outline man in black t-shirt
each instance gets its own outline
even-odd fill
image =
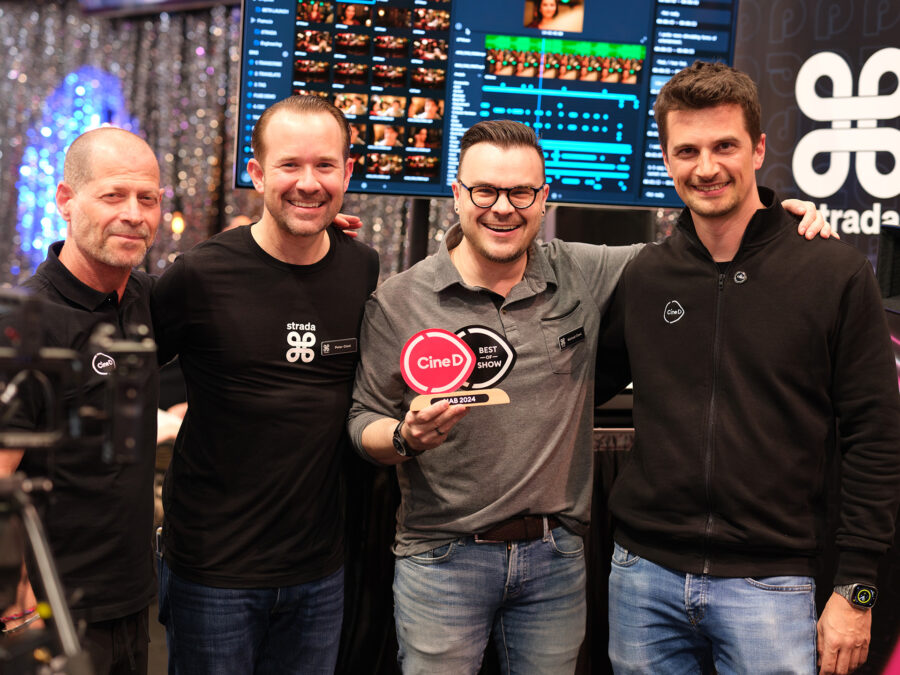
[[[254,156],[247,168],[265,205],[260,222],[226,231],[179,257],[160,279],[153,293],[153,312],[161,363],[178,354],[187,385],[188,407],[164,486],[164,555],[160,567],[160,619],[166,626],[171,671],[222,674],[334,672],[341,627],[343,603],[343,519],[338,482],[346,419],[358,355],[358,336],[365,300],[374,289],[378,274],[377,253],[329,227],[339,210],[352,172],[347,121],[339,110],[321,98],[295,96],[275,104],[261,115],[252,136]]]
[[[115,339],[124,339],[129,326],[149,324],[150,276],[131,268],[141,263],[155,235],[160,218],[159,168],[155,155],[143,140],[122,129],[103,128],[85,133],[72,143],[65,158],[64,177],[57,187],[56,205],[68,226],[67,240],[52,245],[47,258],[24,285],[47,304],[41,315],[41,345],[75,350],[84,358],[85,383],[62,392],[68,406],[76,400],[103,410],[109,371],[116,363],[93,348],[90,339],[98,323],[109,323],[116,328]],[[43,451],[0,450],[0,475],[8,475],[18,469],[30,476],[49,476],[54,489],[44,513],[45,527],[74,620],[87,622],[82,645],[90,655],[97,673],[147,673],[147,613],[155,588],[151,542],[158,377],[152,368],[143,387],[141,440],[134,463],[104,463],[99,443],[68,444],[49,454]],[[11,426],[24,430],[42,429],[48,416],[44,398],[26,387],[16,403],[19,407]],[[30,585],[24,579],[14,607],[6,609],[4,616],[20,616],[7,622],[7,629],[31,620],[35,603]],[[4,332],[4,343],[18,346],[14,331]]]

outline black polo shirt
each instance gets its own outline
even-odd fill
[[[109,464],[102,461],[100,443],[73,443],[49,453],[36,450],[26,452],[19,468],[29,476],[47,476],[53,480],[53,490],[41,512],[53,554],[75,618],[95,622],[127,616],[148,606],[156,590],[151,542],[158,388],[158,373],[151,366],[144,388],[142,434],[136,463],[123,465]],[[149,296],[153,281],[149,275],[136,271],[132,273],[120,302],[115,293],[106,294],[93,289],[76,279],[58,259],[62,243],[57,241],[34,275],[23,285],[49,304],[42,309],[42,346],[69,348],[81,354],[86,375],[78,393],[73,385],[64,395],[67,402],[80,397],[80,403],[103,409],[109,360],[92,348],[89,340],[96,326],[104,322],[115,325],[117,338],[126,338],[126,328],[139,323],[151,327]],[[46,413],[44,401],[36,392],[27,389],[13,426],[24,429],[42,428]]]

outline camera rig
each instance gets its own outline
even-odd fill
[[[49,305],[19,291],[0,290],[0,328],[5,345],[0,348],[0,448],[50,453],[73,444],[87,443],[97,447],[106,463],[130,463],[138,458],[143,420],[142,387],[150,369],[156,369],[156,347],[146,326],[127,327],[128,340],[117,338],[115,326],[99,323],[90,338],[91,350],[109,358],[103,409],[84,404],[81,395],[88,365],[76,350],[43,346],[43,325]],[[39,604],[41,618],[52,619],[53,634],[44,629],[26,631],[0,639],[0,673],[8,666],[21,673],[65,673],[69,675],[90,675],[94,672],[87,654],[83,652],[45,532],[32,496],[53,489],[50,479],[17,475],[0,479],[0,591],[3,608],[12,591],[13,599],[25,550],[30,551],[29,565],[38,575],[46,601]],[[34,397],[43,412],[40,426],[28,430],[15,426],[15,417],[26,395]]]

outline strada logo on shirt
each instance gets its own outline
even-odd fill
[[[290,346],[286,353],[286,358],[288,362],[293,363],[301,359],[303,363],[308,363],[312,361],[316,353],[313,348],[316,344],[316,337],[314,333],[316,326],[312,323],[303,323],[289,322],[285,325],[288,331],[287,337],[287,341]]]
[[[98,353],[93,356],[91,364],[93,369],[98,375],[107,376],[112,371],[116,369],[116,361],[110,356],[103,353]]]
[[[686,312],[677,300],[673,300],[668,302],[664,310],[664,319],[667,323],[672,324],[680,320]]]

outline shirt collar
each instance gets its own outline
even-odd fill
[[[757,210],[751,218],[743,235],[739,251],[764,245],[776,237],[781,236],[789,223],[797,223],[800,219],[785,212],[776,193],[772,189],[762,186],[757,186],[760,200],[764,207]],[[685,207],[679,217],[676,225],[682,229],[691,241],[705,249],[699,238],[689,209]]]
[[[46,259],[38,268],[58,292],[69,301],[90,311],[96,311],[112,299],[112,305],[118,306],[118,298],[116,292],[106,293],[97,290],[83,283],[72,274],[58,258],[63,245],[63,241],[53,243],[50,247]]]
[[[507,302],[531,296],[544,291],[548,285],[557,285],[557,278],[545,254],[542,246],[538,246],[533,242],[528,251],[528,258],[523,278],[511,291],[506,298]],[[446,233],[438,251],[434,257],[434,278],[433,289],[436,293],[442,291],[455,284],[468,288],[451,259],[449,251],[461,242],[463,235],[460,225],[456,223]]]

